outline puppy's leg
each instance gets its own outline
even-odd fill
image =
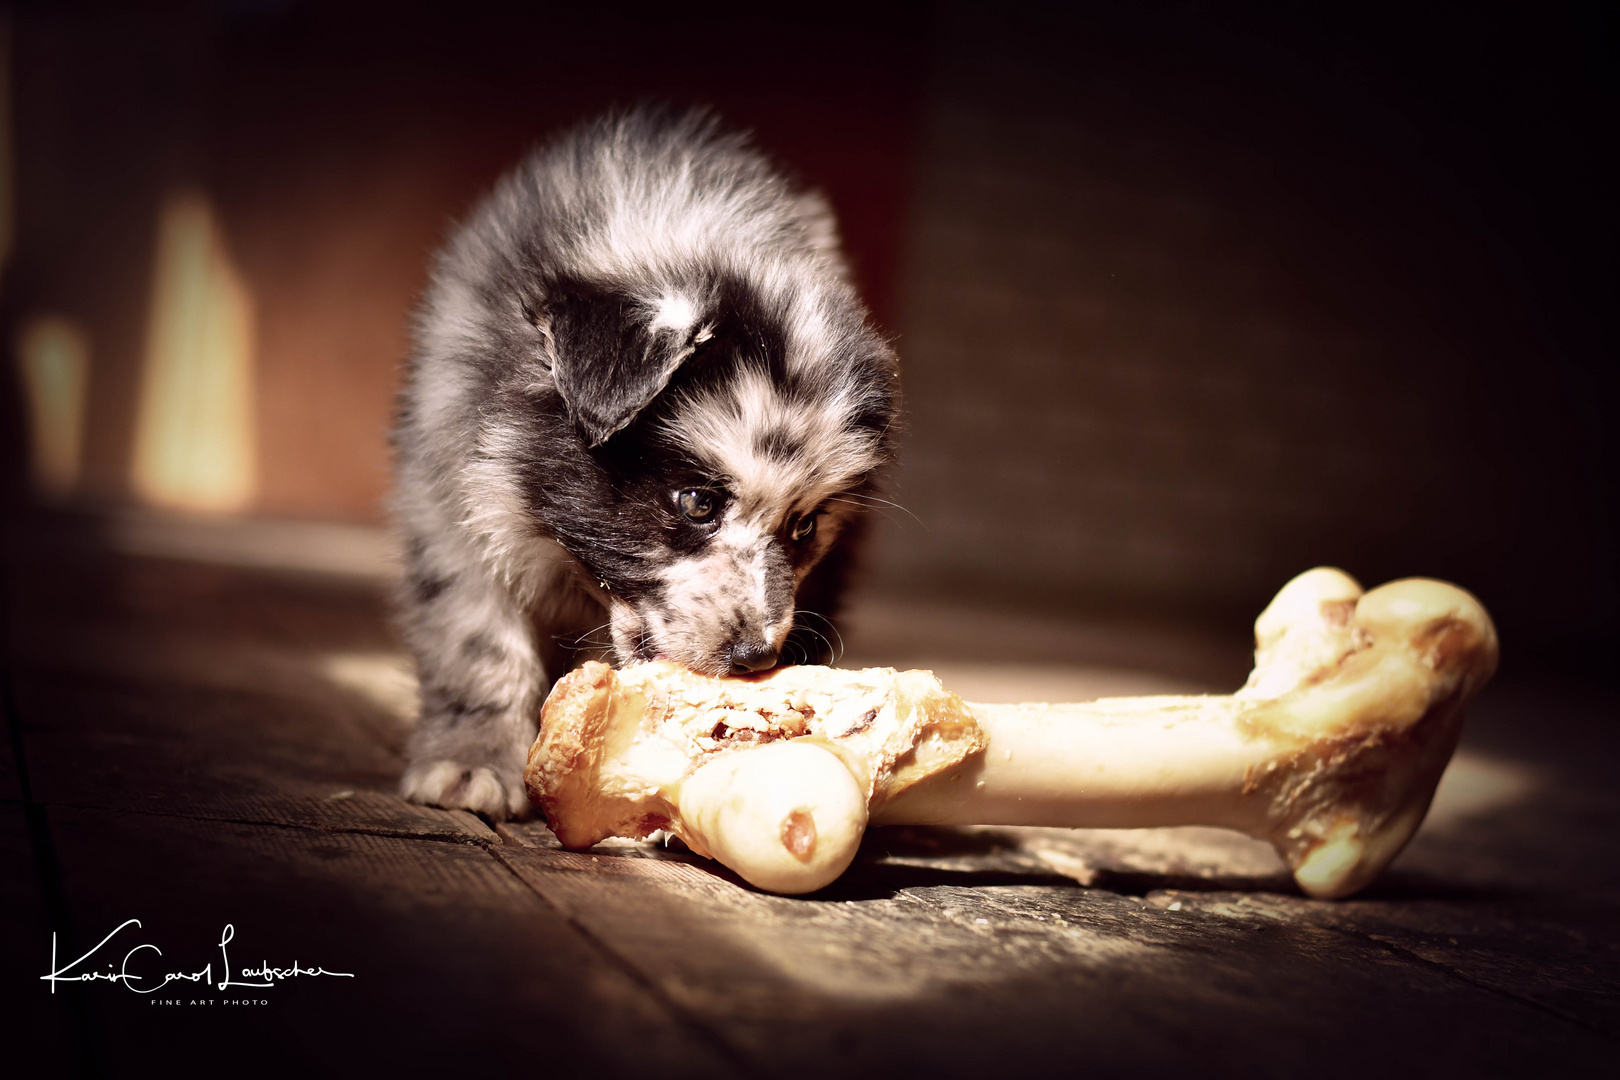
[[[409,765],[401,781],[401,794],[414,801],[449,808],[463,808],[498,818],[526,816],[529,804],[520,778],[527,751],[536,736],[540,705],[550,684],[526,612],[480,559],[450,557],[419,540],[408,545],[404,629],[416,660],[421,689],[421,716],[408,744]]]

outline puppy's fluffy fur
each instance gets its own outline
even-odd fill
[[[519,773],[549,684],[572,660],[567,646],[606,628],[618,661],[664,657],[709,674],[762,669],[782,658],[795,624],[795,592],[845,528],[890,452],[898,399],[897,362],[850,285],[829,209],[817,195],[794,190],[741,136],[722,133],[708,117],[639,111],[584,126],[534,154],[500,183],[439,255],[422,309],[398,417],[395,516],[407,550],[401,620],[419,672],[423,705],[401,789],[417,801],[505,816],[527,810]]]

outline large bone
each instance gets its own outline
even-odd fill
[[[1232,828],[1272,843],[1306,894],[1340,897],[1364,887],[1392,860],[1419,826],[1458,737],[1463,703],[1492,675],[1497,657],[1497,634],[1483,607],[1467,592],[1442,582],[1408,578],[1365,593],[1342,571],[1317,568],[1289,582],[1256,621],[1256,666],[1246,685],[1234,695],[1121,698],[1082,704],[966,705],[926,672],[789,667],[757,677],[715,679],[656,662],[616,671],[593,662],[563,677],[548,700],[526,773],[528,790],[565,847],[583,849],[608,836],[642,836],[664,828],[761,888],[784,893],[808,892],[830,883],[849,865],[867,823],[1137,827],[1200,824]]]

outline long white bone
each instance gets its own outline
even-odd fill
[[[1198,824],[1233,828],[1273,843],[1306,894],[1337,898],[1363,888],[1393,859],[1419,825],[1459,734],[1462,705],[1494,672],[1498,640],[1488,614],[1469,593],[1442,582],[1409,578],[1366,593],[1340,570],[1316,569],[1291,580],[1256,621],[1256,669],[1234,695],[1121,698],[1082,704],[968,705],[924,672],[788,668],[748,679],[710,679],[661,663],[620,670],[589,664],[561,680],[549,700],[526,775],[531,796],[566,847],[585,848],[610,835],[635,836],[666,828],[761,888],[786,893],[808,892],[832,882],[851,861],[866,824],[1005,824],[1086,827],[1134,827]]]

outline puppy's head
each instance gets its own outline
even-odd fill
[[[573,599],[554,589],[555,541],[577,560],[581,575],[609,607],[613,646],[620,659],[664,657],[710,673],[754,670],[774,664],[795,624],[795,591],[836,540],[890,454],[899,393],[896,361],[849,283],[829,207],[817,196],[796,189],[739,135],[725,134],[707,115],[634,111],[584,126],[537,153],[501,183],[441,255],[419,327],[416,371],[406,410],[422,446],[469,447],[465,455],[420,453],[427,480],[457,492],[460,525],[479,538],[485,556],[526,604]],[[560,625],[584,614],[567,604],[540,617]]]
[[[551,529],[607,595],[614,649],[621,660],[663,658],[712,674],[761,670],[775,665],[795,624],[797,587],[831,548],[891,453],[891,431],[899,402],[894,354],[872,330],[848,289],[781,289],[773,296],[748,279],[717,276],[648,296],[573,282],[552,285],[541,319],[551,362],[551,383],[579,451],[566,464],[556,459],[535,489]]]

